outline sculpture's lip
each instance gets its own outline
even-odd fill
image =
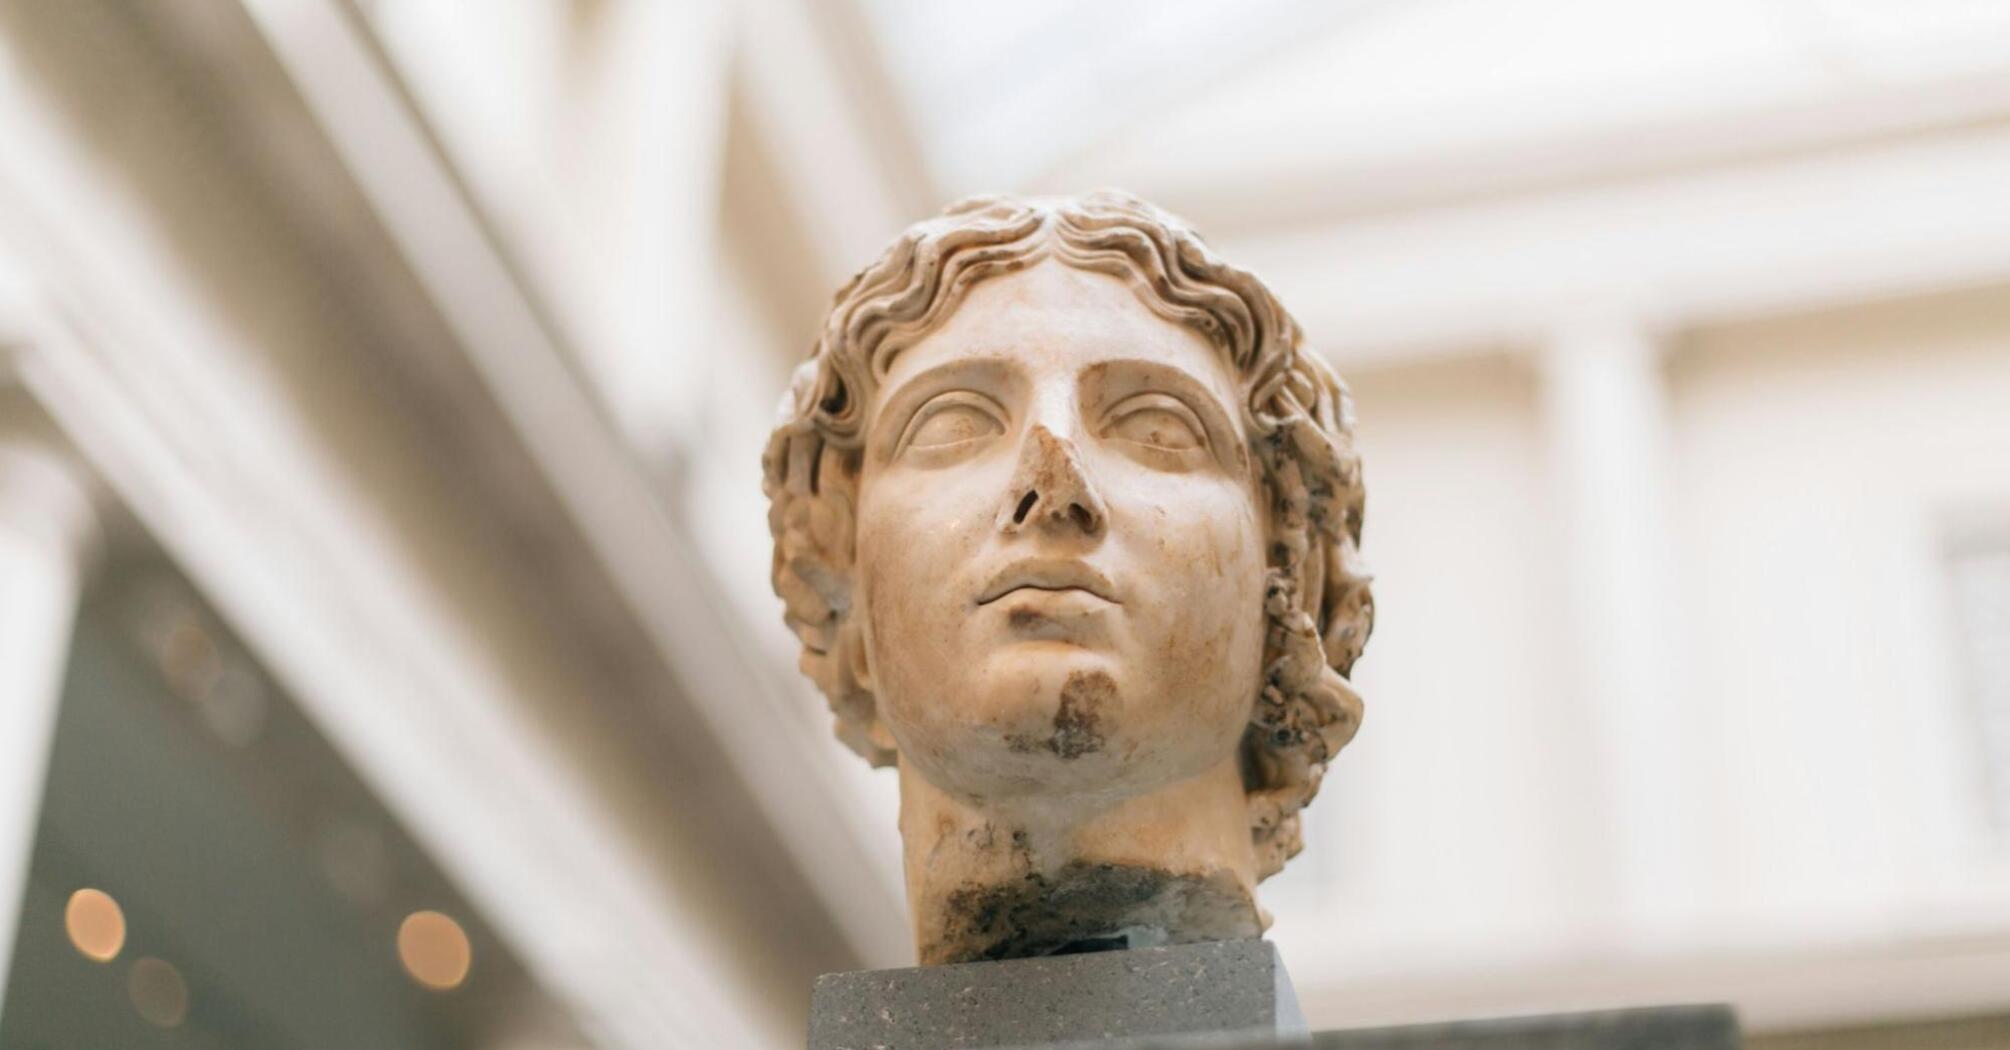
[[[1012,563],[993,577],[977,598],[977,605],[986,605],[1020,589],[1031,589],[1051,591],[1081,590],[1114,604],[1120,604],[1114,596],[1114,589],[1106,577],[1085,563],[1071,559],[1027,559]]]

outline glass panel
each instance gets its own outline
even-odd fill
[[[83,601],[64,691],[0,1037],[3,1050],[55,1047],[315,1047],[426,1048],[495,1045],[578,1045],[580,1041],[477,914],[182,578],[152,560],[107,567]]]

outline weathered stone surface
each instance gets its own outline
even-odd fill
[[[808,1045],[813,1050],[902,1050],[1052,1046],[1144,1036],[1233,1040],[1215,1045],[1244,1045],[1244,1040],[1305,1031],[1294,991],[1273,946],[1263,941],[1243,940],[1179,946],[827,975],[818,980],[813,994]]]
[[[1300,848],[1299,812],[1360,722],[1362,704],[1347,677],[1373,622],[1368,578],[1357,556],[1364,496],[1347,392],[1263,283],[1216,256],[1184,222],[1120,193],[1070,198],[973,198],[909,229],[839,293],[809,360],[800,368],[763,461],[776,549],[772,581],[803,647],[802,666],[831,701],[841,738],[877,764],[899,765],[905,870],[918,958],[926,964],[1041,955],[1068,948],[1159,945],[1258,936],[1266,923],[1254,887]]]

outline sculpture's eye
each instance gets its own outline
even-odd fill
[[[1002,413],[988,399],[969,393],[960,392],[941,395],[923,406],[911,420],[900,443],[901,449],[945,449],[1003,433]]]
[[[1175,397],[1157,393],[1146,393],[1131,397],[1118,404],[1109,415],[1104,431],[1106,437],[1164,451],[1181,452],[1203,448],[1206,444],[1205,430],[1193,412]]]

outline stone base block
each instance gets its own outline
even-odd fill
[[[900,1050],[1055,1046],[1115,1039],[1201,1038],[1216,1046],[1287,1035],[1303,1039],[1306,1028],[1292,984],[1273,946],[1265,941],[1241,940],[941,966],[831,974],[818,979],[813,993],[808,1044],[811,1050]]]

